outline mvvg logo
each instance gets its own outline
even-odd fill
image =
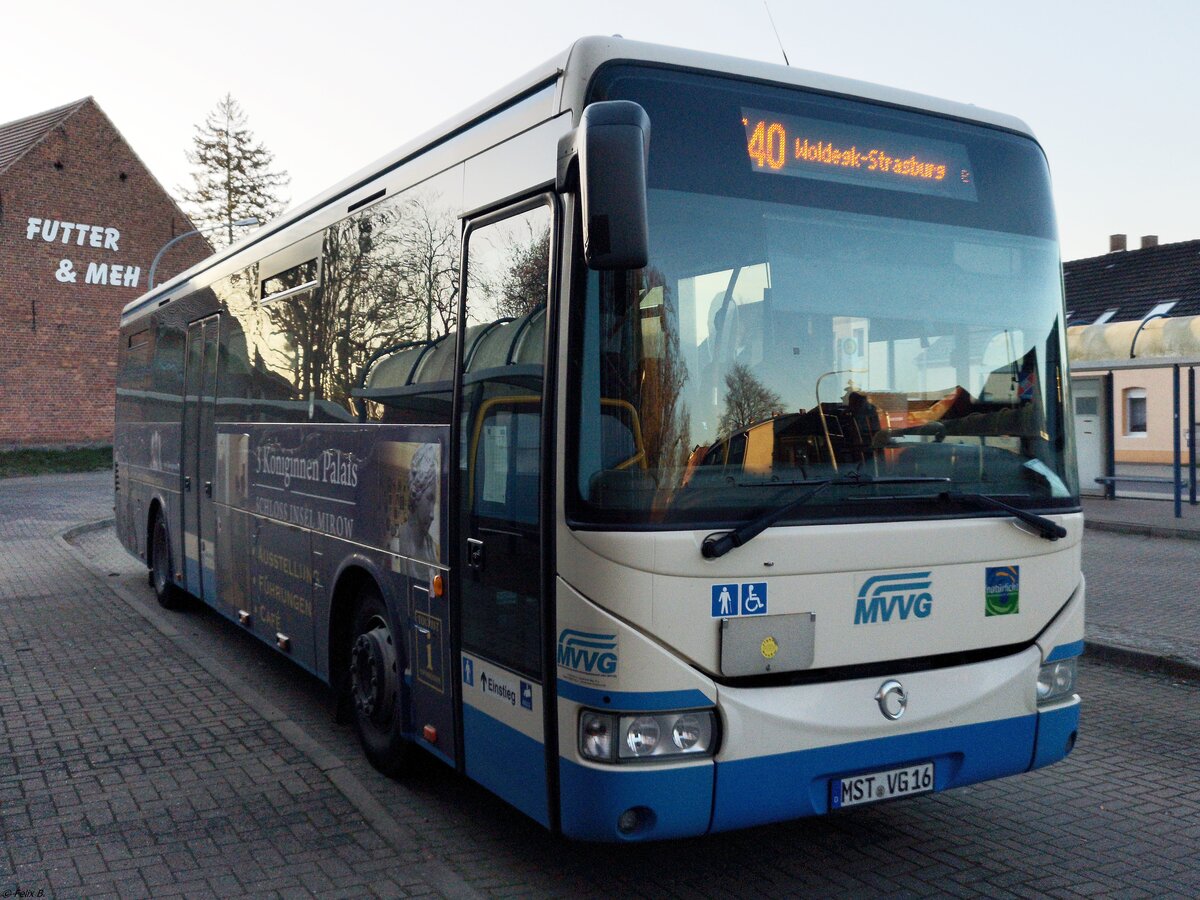
[[[584,632],[572,629],[564,629],[560,634],[557,647],[557,664],[582,673],[611,677],[616,676],[618,660],[616,634],[601,634]]]
[[[929,590],[931,586],[931,571],[890,574],[870,577],[863,584],[858,593],[854,623],[856,625],[891,621],[894,616],[903,622],[911,615],[917,618],[924,618],[930,615],[933,597]]]

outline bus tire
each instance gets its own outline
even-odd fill
[[[164,608],[174,610],[181,608],[185,600],[185,593],[172,582],[173,563],[170,536],[165,517],[158,511],[154,516],[150,533],[150,585],[154,590],[157,601]]]
[[[393,633],[383,598],[374,583],[367,583],[360,588],[353,614],[349,637],[348,668],[349,705],[354,726],[366,757],[374,767],[389,777],[398,777],[406,767],[411,747],[404,735],[402,718],[403,660],[402,638]]]

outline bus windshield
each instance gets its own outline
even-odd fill
[[[601,72],[592,88],[594,99],[632,99],[644,105],[652,124],[649,176],[650,264],[639,272],[580,272],[572,317],[571,402],[568,509],[575,522],[701,527],[745,519],[792,501],[805,483],[833,482],[785,520],[791,522],[909,518],[963,513],[946,495],[987,494],[1024,509],[1069,509],[1078,505],[1070,430],[1064,416],[1064,349],[1060,266],[1045,159],[1032,139],[999,130],[846,99],[686,73],[615,66]]]

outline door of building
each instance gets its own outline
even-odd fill
[[[1074,419],[1081,494],[1103,494],[1104,487],[1095,480],[1105,475],[1106,412],[1103,408],[1102,380],[1098,378],[1083,378],[1072,381],[1072,392],[1074,407]]]

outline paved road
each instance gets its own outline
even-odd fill
[[[203,607],[173,614],[157,609],[138,565],[115,546],[110,530],[81,535],[76,544],[102,569],[100,578],[42,535],[76,521],[104,517],[105,483],[95,479],[82,486],[0,482],[0,658],[12,688],[0,692],[3,729],[0,769],[0,886],[94,895],[278,893],[480,896],[1095,896],[1196,896],[1200,890],[1200,684],[1084,662],[1085,722],[1076,752],[1060,765],[1007,780],[811,820],[688,841],[630,847],[565,844],[489,795],[431,762],[400,783],[381,778],[361,760],[349,730],[332,724],[318,683]],[[1112,536],[1117,542],[1099,555],[1138,560],[1141,540]],[[254,686],[250,703],[224,683]],[[114,585],[136,604],[132,607],[109,591]],[[1086,568],[1094,566],[1090,532]]]

